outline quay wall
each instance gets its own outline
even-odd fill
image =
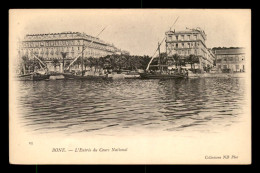
[[[241,78],[246,77],[246,73],[204,73],[202,74],[189,74],[188,77],[191,78]]]

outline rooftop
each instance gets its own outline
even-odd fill
[[[241,47],[229,47],[231,48],[224,47],[220,48],[222,47],[214,48],[216,47],[212,48],[213,52],[217,55],[232,54],[244,54],[245,52],[245,48]]]
[[[175,31],[175,28],[174,31],[170,30],[165,33],[166,35],[169,34],[201,34],[204,38],[205,39],[207,35],[205,33],[203,29],[202,31],[202,29],[198,27],[194,29],[194,28],[191,29],[186,27],[186,29],[178,31]]]
[[[95,41],[96,42],[97,42],[108,45],[112,47],[114,47],[115,46],[111,43],[106,42],[102,40],[97,37],[94,37],[85,33],[78,32],[64,31],[66,32],[54,33],[50,33],[32,34],[26,34],[25,39],[26,40],[43,40],[47,38],[47,39],[51,39],[51,40],[59,38],[64,39],[71,38],[75,38],[79,37]]]

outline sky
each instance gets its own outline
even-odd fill
[[[120,9],[88,9],[60,10],[56,9],[48,10],[22,10],[17,10],[9,11],[10,15],[10,29],[13,29],[12,36],[21,38],[26,34],[57,33],[66,31],[79,32],[84,32],[89,35],[96,36],[105,26],[106,28],[99,37],[101,39],[107,42],[112,43],[117,47],[130,52],[131,55],[153,55],[156,50],[158,44],[165,36],[165,32],[168,31],[178,16],[178,19],[172,29],[177,31],[184,30],[186,27],[193,28],[199,27],[204,30],[207,35],[206,44],[208,48],[217,47],[247,47],[251,40],[251,14],[250,10],[223,10],[189,9]],[[165,49],[165,43],[162,47],[162,51]]]

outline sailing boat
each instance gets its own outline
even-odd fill
[[[28,74],[19,75],[18,78],[18,80],[27,81],[37,81],[49,79],[50,75],[51,74],[46,74],[48,73],[48,69],[46,65],[35,55],[34,54],[33,52],[32,55],[34,56],[34,60],[36,58],[39,62],[41,68],[45,70],[43,72],[41,71],[42,72],[39,71],[37,72],[33,70],[34,71]]]
[[[158,47],[155,52],[147,66],[146,70],[144,73],[140,73],[140,77],[144,79],[177,79],[186,78],[188,77],[188,73],[183,71],[180,66],[178,70],[173,72],[168,70],[168,65],[166,64],[162,64],[162,60],[160,52],[160,47],[165,38],[165,36],[161,42],[162,43],[158,43]],[[154,58],[154,56],[158,50],[159,54],[159,58],[158,65],[150,65]],[[159,71],[150,71],[149,68],[151,66],[158,67]],[[170,28],[171,31],[171,29],[177,21],[179,17],[177,17],[177,18],[173,24]],[[165,70],[165,67],[167,67],[167,70]],[[166,52],[166,56],[167,58],[167,54]]]
[[[85,75],[84,76],[85,72],[83,69],[83,60],[84,50],[88,47],[84,45],[84,42],[83,45],[81,53],[82,54],[81,57],[81,72],[80,74],[76,74],[69,72],[65,72],[61,74],[63,75],[65,79],[81,79],[90,80],[105,79],[109,79],[108,75],[103,75],[95,76]],[[65,70],[69,70],[70,66],[81,56],[79,54],[69,65]],[[103,32],[106,27],[96,36],[97,37]],[[88,46],[92,44],[94,40],[92,40],[88,45]]]
[[[178,71],[174,71],[174,72],[168,70],[168,65],[165,65],[161,63],[160,47],[160,43],[158,43],[159,58],[159,62],[158,65],[150,65],[153,59],[153,57],[150,61],[145,72],[144,73],[140,73],[141,78],[146,79],[177,79],[186,78],[188,77],[188,73],[183,71],[181,71],[183,70],[179,67]],[[159,71],[150,71],[149,68],[151,66],[158,67],[159,69]],[[164,70],[165,67],[167,67],[167,70]]]

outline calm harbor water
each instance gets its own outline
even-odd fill
[[[51,133],[56,132],[68,135],[84,133],[107,135],[130,133],[155,132],[193,131],[210,132],[215,130],[224,129],[239,121],[243,113],[242,107],[245,103],[244,99],[245,93],[245,78],[201,78],[199,79],[165,80],[143,80],[133,79],[125,80],[103,81],[60,80],[54,81],[17,81],[19,86],[18,107],[18,111],[22,113],[18,116],[22,126],[26,127],[27,131],[33,133]]]

